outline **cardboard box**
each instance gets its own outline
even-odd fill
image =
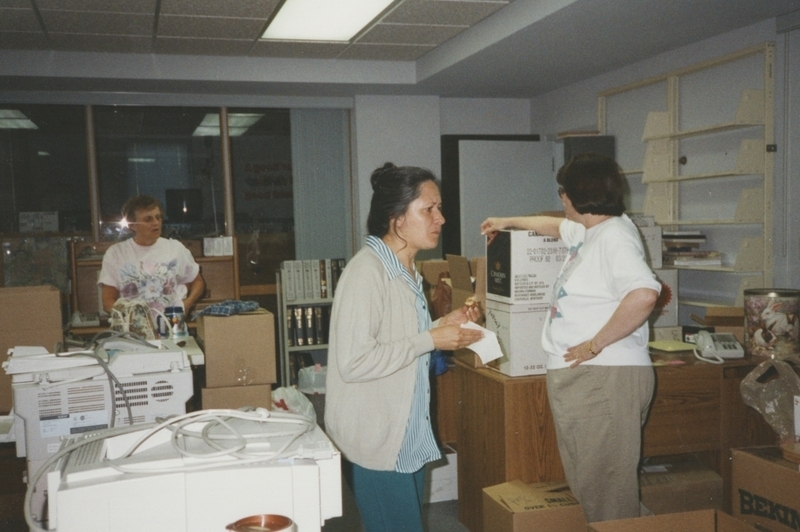
[[[535,484],[528,484],[515,480],[483,489],[483,532],[522,532],[526,531],[547,532],[585,532],[586,523],[582,507],[564,482],[554,482]]]
[[[784,459],[780,447],[775,446],[732,450],[732,513],[734,517],[750,524],[762,532],[797,532],[800,528],[800,473],[798,464]]]
[[[273,407],[271,393],[272,387],[270,384],[262,384],[258,385],[236,386],[213,388],[205,388],[201,389],[202,409],[236,409],[247,406],[267,408],[271,410]]]
[[[727,306],[713,306],[705,308],[705,316],[699,316],[694,313],[690,314],[690,318],[701,325],[707,327],[713,327],[715,332],[720,333],[731,333],[735,335],[738,341],[744,345],[744,334],[745,312],[743,307]]]
[[[274,383],[276,378],[275,323],[274,315],[263,308],[256,311],[226,317],[212,316],[201,316],[197,321],[197,338],[205,356],[206,384],[209,388]]]
[[[755,532],[756,529],[718,510],[700,510],[696,511],[610,521],[590,523],[586,529],[590,532],[725,532]]]
[[[678,325],[678,270],[674,269],[663,269],[659,270],[654,270],[657,280],[661,282],[662,286],[661,292],[649,320],[650,327],[673,327]]]
[[[652,512],[657,515],[707,509],[723,510],[723,481],[721,476],[714,471],[694,460],[676,458],[672,461],[659,464],[647,464],[640,473],[640,491],[642,504]]]
[[[486,309],[486,328],[495,333],[504,356],[488,364],[502,373],[511,376],[539,375],[546,373],[547,355],[541,345],[542,332],[549,313],[547,304],[511,305],[489,300]]]
[[[510,304],[523,304],[548,303],[551,296],[552,288],[567,254],[567,248],[560,239],[540,235],[533,231],[517,230],[498,231],[491,240],[487,239],[486,255],[487,265],[487,299]]]
[[[682,327],[678,326],[673,327],[650,327],[650,341],[684,341]]]
[[[430,462],[425,466],[427,470],[424,497],[423,501],[426,503],[439,502],[459,499],[458,498],[457,465],[457,454],[455,450],[449,446],[445,446],[442,453],[444,457],[434,462]]]
[[[18,346],[28,345],[45,347],[49,352],[53,351],[56,343],[63,341],[61,302],[61,292],[53,286],[32,286],[30,287],[8,287],[0,288],[0,359],[5,360],[9,349]],[[13,403],[12,399],[11,378],[4,372],[0,370],[0,413],[7,413],[11,411]]]
[[[430,306],[431,300],[435,289],[438,283],[441,274],[448,274],[449,270],[449,266],[446,260],[441,259],[437,260],[418,261],[416,264],[417,271],[423,279],[423,290]]]

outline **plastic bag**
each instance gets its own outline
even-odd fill
[[[302,415],[316,422],[316,412],[313,405],[306,396],[294,387],[281,387],[272,391],[272,399],[276,408],[287,411],[294,414]]]
[[[311,395],[316,394],[324,394],[326,390],[326,385],[327,367],[316,363],[314,366],[305,367],[300,369],[298,373],[298,390],[305,394]]]
[[[152,340],[158,338],[157,330],[151,310],[144,300],[136,299],[119,298],[114,304],[111,310],[109,321],[109,328],[114,331],[134,333],[147,340]]]
[[[800,358],[796,355],[790,355],[782,360],[776,359],[768,359],[757,366],[741,381],[740,390],[744,403],[758,411],[784,442],[794,441],[794,428],[793,397],[800,394],[800,378],[796,371],[800,366]]]

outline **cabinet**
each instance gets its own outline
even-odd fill
[[[456,360],[456,378],[458,413],[458,481],[459,521],[472,532],[483,532],[482,488],[515,479],[525,482],[542,482],[564,479],[546,388],[546,376],[509,377],[488,369],[477,369]],[[712,365],[696,361],[690,353],[671,356],[683,363],[655,365],[656,387],[650,412],[643,431],[643,457],[667,456],[692,453],[723,477],[724,511],[731,512],[731,482],[730,449],[760,445],[775,445],[778,438],[758,412],[743,403],[739,390],[741,380],[762,360],[753,357]]]
[[[678,294],[682,324],[693,308],[720,305],[742,306],[744,289],[770,286],[772,282],[774,107],[774,44],[766,43],[719,58],[601,93],[598,99],[599,129],[606,134],[614,134],[618,141],[618,160],[632,186],[628,209],[650,215],[666,230],[699,230],[707,237],[704,247],[723,253],[723,266],[708,267],[692,266],[679,267]]]
[[[327,357],[329,322],[336,280],[344,265],[344,259],[322,259],[324,260],[284,261],[281,266],[281,270],[276,272],[276,281],[278,300],[278,313],[280,362],[279,375],[281,386],[297,385],[297,372],[301,366],[301,354],[308,354],[309,362],[325,364]],[[305,290],[304,285],[311,283],[321,287],[320,282],[314,283],[314,279],[320,280],[320,276],[325,279],[325,288],[324,298],[320,288]],[[316,263],[317,269],[309,268],[311,263]]]

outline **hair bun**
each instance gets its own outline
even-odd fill
[[[383,166],[373,171],[371,178],[371,183],[373,191],[376,191],[379,187],[379,185],[389,172],[397,168],[394,164],[390,162],[386,162]]]

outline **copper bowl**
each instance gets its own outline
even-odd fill
[[[293,522],[290,518],[281,515],[267,514],[263,514],[246,517],[226,526],[226,530],[230,530],[236,532],[269,532],[286,531],[291,530]]]

